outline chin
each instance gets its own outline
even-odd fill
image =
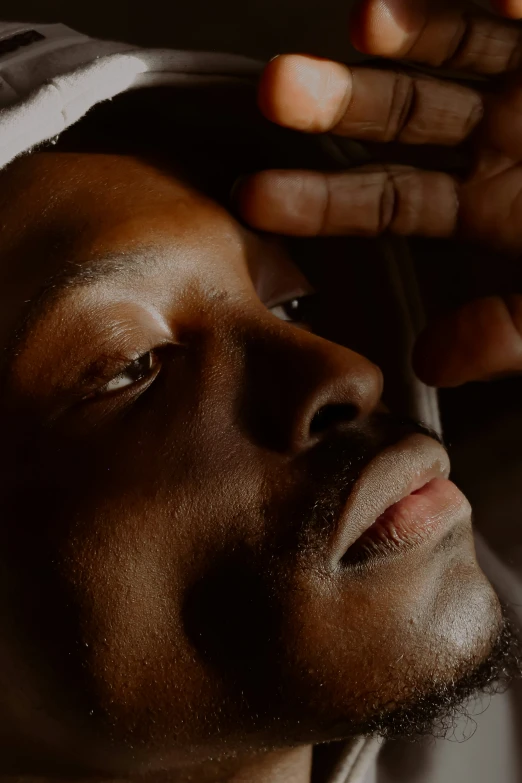
[[[415,549],[373,561],[338,573],[336,591],[328,590],[328,599],[316,613],[309,610],[314,600],[301,589],[299,607],[294,600],[292,615],[283,688],[287,690],[290,704],[299,693],[302,727],[309,733],[316,731],[315,741],[339,739],[362,734],[391,737],[433,733],[433,728],[452,724],[455,710],[473,694],[494,687],[495,682],[517,675],[520,670],[517,640],[504,616],[498,597],[476,561],[469,517],[434,544],[426,543]],[[302,721],[304,703],[309,720]]]

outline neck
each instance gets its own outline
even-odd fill
[[[222,762],[207,762],[201,765],[170,772],[141,776],[135,779],[136,783],[311,783],[313,746],[306,746],[286,750],[254,755],[237,760]],[[56,779],[33,777],[20,777],[0,776],[0,783],[58,783]],[[96,783],[131,783],[132,778],[125,781],[112,779],[102,780],[98,779]],[[74,783],[93,783],[86,780],[75,780]],[[59,783],[73,783],[60,779]]]
[[[222,764],[216,764],[212,769],[210,765],[205,765],[182,773],[180,777],[171,777],[169,783],[310,783],[312,768],[312,746],[305,746],[286,750],[260,754],[234,762],[232,766],[226,763]]]

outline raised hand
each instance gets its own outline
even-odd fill
[[[456,82],[372,68],[351,68],[337,63],[293,54],[276,58],[267,67],[260,85],[260,104],[266,116],[279,124],[309,133],[328,132],[356,139],[417,145],[422,144],[456,145],[470,138],[474,149],[474,166],[463,181],[449,174],[395,165],[377,165],[339,173],[268,171],[253,176],[241,188],[240,201],[244,217],[255,227],[269,231],[304,236],[336,234],[376,236],[385,232],[436,237],[460,236],[517,257],[522,251],[522,27],[477,9],[474,5],[423,0],[364,0],[352,23],[352,41],[365,53],[411,61],[464,74],[494,77],[499,85],[485,94]],[[475,302],[433,326],[423,337],[417,351],[417,368],[423,379],[438,385],[455,385],[466,381],[522,371],[522,297],[514,295],[508,298],[493,297]],[[511,16],[522,15],[522,1],[497,2]]]

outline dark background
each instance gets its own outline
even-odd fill
[[[128,0],[114,0],[82,2],[78,0],[3,0],[0,12],[1,19],[17,21],[61,22],[88,34],[118,40],[124,40],[144,46],[159,46],[229,51],[265,59],[286,51],[304,51],[343,59],[352,51],[347,44],[348,19],[351,0],[230,0],[215,2],[208,0],[190,0],[182,3],[169,0],[149,0],[145,3]]]

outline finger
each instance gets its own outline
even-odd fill
[[[456,145],[466,139],[482,118],[483,102],[478,92],[454,83],[410,75],[398,72],[365,68],[352,68],[324,59],[298,55],[283,55],[269,63],[261,79],[259,90],[259,101],[262,111],[270,120],[286,127],[311,133],[331,132],[354,139],[415,144]]]
[[[421,380],[430,385],[441,387],[455,387],[471,381],[480,381],[522,373],[522,295],[507,298],[492,297],[476,300],[431,324],[420,338],[414,352],[414,367]]]
[[[348,173],[326,173],[302,171],[265,171],[249,177],[239,185],[236,195],[239,210],[243,218],[253,227],[263,231],[298,236],[352,235],[357,236],[377,236],[387,231],[400,235],[420,235],[432,237],[449,237],[456,231],[458,204],[457,182],[451,177],[443,173],[423,171],[403,166],[366,166]]]
[[[522,0],[492,0],[491,6],[500,13],[507,17],[514,19],[522,19]]]
[[[352,20],[352,41],[359,50],[368,54],[410,60],[436,67],[442,66],[493,75],[509,72],[517,68],[522,60],[522,31],[519,25],[479,9],[470,3],[435,0],[363,0]]]
[[[500,153],[504,159],[499,159],[498,165],[499,169],[507,167],[514,162],[522,160],[522,82],[518,77],[499,95],[489,96],[487,100],[488,108],[481,134],[482,145],[494,153]],[[490,177],[495,173],[488,156],[486,156],[484,170]]]

